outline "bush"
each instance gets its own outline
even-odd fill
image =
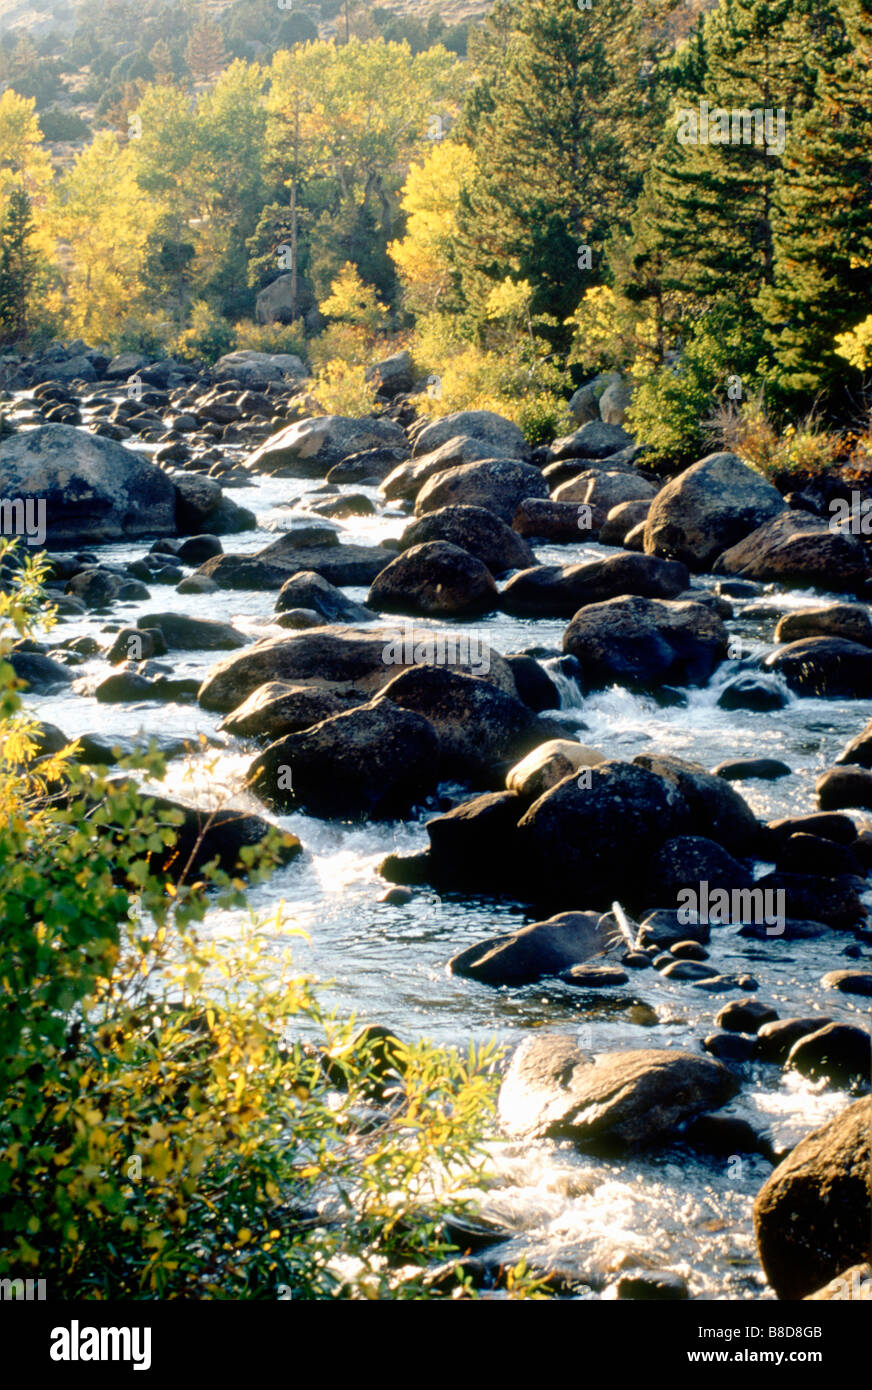
[[[0,1275],[46,1278],[52,1298],[276,1298],[283,1284],[294,1299],[447,1297],[446,1286],[427,1283],[426,1264],[447,1253],[440,1222],[482,1167],[477,1141],[493,1103],[495,1054],[439,1052],[424,1043],[386,1050],[322,1013],[310,982],[273,966],[259,922],[251,921],[236,945],[209,942],[199,929],[208,908],[244,907],[245,882],[271,872],[280,852],[279,837],[244,851],[232,875],[212,863],[194,879],[172,863],[179,813],[159,812],[136,778],[160,779],[164,767],[152,752],[127,761],[127,777],[112,780],[73,761],[71,748],[36,761],[35,725],[21,716],[12,669],[3,659],[13,637],[29,633],[46,563],[27,558],[0,607]],[[510,1291],[529,1292],[522,1278]]]
[[[434,369],[430,373],[428,412],[436,417],[467,409],[491,410],[515,422],[524,432],[529,443],[533,445],[544,443],[573,428],[566,401],[563,376],[558,369],[545,362],[526,362],[518,349],[511,355],[467,346],[442,359],[429,357]],[[422,344],[415,351],[416,361],[428,361]]]
[[[376,405],[377,383],[366,381],[366,368],[361,364],[351,364],[339,358],[328,362],[316,374],[311,394],[326,413],[356,417],[368,416],[372,413]]]
[[[287,354],[299,356],[305,363],[308,358],[308,348],[302,320],[298,319],[290,324],[271,323],[263,325],[247,320],[236,323],[233,330],[233,350],[247,350],[275,354]]]
[[[721,446],[734,452],[746,462],[768,477],[796,474],[812,476],[826,472],[847,452],[846,441],[837,433],[826,429],[813,412],[797,423],[778,429],[767,411],[761,394],[734,409],[719,411],[714,426],[716,436]]]
[[[676,471],[699,458],[703,448],[704,439],[702,419],[712,406],[712,394],[689,364],[685,363],[675,368],[664,366],[637,374],[633,398],[627,412],[627,426],[638,442],[650,446],[652,462]]]
[[[78,113],[69,111],[54,106],[40,114],[40,127],[45,141],[52,142],[88,140],[92,137],[91,127]]]
[[[174,354],[184,360],[204,359],[211,363],[230,351],[234,341],[234,330],[224,317],[204,300],[197,300],[192,303],[187,327],[178,335],[173,345]]]

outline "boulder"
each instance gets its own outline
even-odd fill
[[[833,989],[839,992],[865,997],[872,997],[872,973],[867,971],[851,970],[837,970],[829,972],[822,977],[821,983],[824,988]]]
[[[692,602],[671,602],[631,595],[591,604],[577,612],[564,633],[563,650],[578,659],[589,686],[623,685],[644,690],[661,685],[704,685],[727,652],[729,638],[722,620],[706,606]]]
[[[525,459],[529,456],[530,451],[522,432],[516,425],[498,414],[485,410],[466,410],[441,417],[424,426],[415,437],[412,456],[416,459],[433,451],[458,436],[470,436],[487,445],[493,458],[502,457]]]
[[[48,424],[15,434],[3,441],[2,496],[21,501],[25,527],[51,550],[121,541],[140,536],[174,535],[177,529],[176,492],[168,476],[142,455],[116,442],[65,424]]]
[[[745,998],[729,1002],[720,1010],[715,1019],[716,1026],[731,1032],[737,1032],[749,1034],[756,1034],[762,1026],[777,1020],[777,1012],[772,1007],[752,998]]]
[[[143,800],[143,813],[153,815],[159,827],[170,826],[175,836],[172,844],[152,857],[152,872],[162,872],[177,882],[185,875],[199,875],[207,864],[217,860],[218,867],[227,873],[246,876],[249,870],[242,853],[245,849],[261,844],[270,836],[274,837],[275,853],[281,863],[289,862],[301,852],[302,846],[297,836],[280,830],[262,817],[226,807],[207,809],[162,797],[145,796]]]
[[[513,1137],[571,1139],[578,1147],[609,1152],[630,1150],[671,1140],[678,1125],[725,1104],[738,1091],[738,1084],[729,1071],[717,1061],[687,1052],[669,1049],[645,1049],[605,1053],[593,1058],[584,1054],[567,1035],[540,1032],[524,1040],[514,1054],[499,1095],[499,1116],[502,1127]]]
[[[646,522],[650,508],[650,501],[642,499],[625,501],[611,507],[603,524],[600,528],[598,539],[602,545],[622,545],[630,531]]]
[[[763,1023],[757,1032],[754,1049],[754,1056],[763,1062],[783,1063],[787,1058],[793,1045],[800,1039],[818,1031],[832,1021],[828,1018],[820,1015],[816,1017],[779,1019]]]
[[[509,791],[481,794],[426,822],[431,849],[425,857],[427,862],[426,880],[439,889],[483,891],[504,895],[512,890],[519,865],[516,850],[517,823],[522,807],[518,797]]]
[[[718,698],[718,706],[725,709],[745,709],[761,712],[781,709],[787,704],[789,696],[777,681],[746,673],[742,673],[726,682]]]
[[[165,613],[145,614],[137,620],[137,629],[159,629],[168,650],[228,650],[237,649],[247,645],[249,640],[228,623],[191,617],[187,614]]]
[[[440,750],[437,733],[426,719],[385,699],[345,711],[302,731],[284,737],[269,745],[250,765],[247,785],[270,806],[304,808],[308,813],[325,817],[364,817],[378,820],[404,815],[436,785]]]
[[[681,560],[695,571],[709,570],[717,556],[784,510],[786,505],[776,489],[734,454],[722,452],[712,454],[698,461],[666,484],[653,501],[645,524],[644,549],[648,553]]]
[[[257,323],[265,325],[274,322],[289,323],[296,317],[307,314],[315,304],[314,294],[306,282],[298,275],[295,298],[292,272],[277,277],[258,293],[255,302],[255,314]]]
[[[415,515],[420,516],[447,506],[459,505],[479,506],[497,515],[507,524],[511,523],[520,503],[527,497],[548,498],[547,484],[537,468],[519,461],[504,458],[471,463],[450,468],[434,475],[421,487],[415,503]]]
[[[399,672],[381,691],[376,700],[389,700],[426,718],[436,731],[440,742],[441,776],[468,782],[516,760],[543,737],[539,722],[526,705],[488,681],[442,667],[424,666]]]
[[[836,766],[850,765],[872,770],[872,721],[870,721],[856,737],[844,748],[836,759]]]
[[[541,744],[510,770],[506,779],[507,790],[517,793],[520,798],[528,804],[582,768],[594,767],[606,760],[603,754],[597,750],[567,739],[552,739]]]
[[[459,547],[444,541],[431,541],[413,546],[399,555],[380,571],[372,584],[367,597],[367,605],[374,610],[426,616],[436,615],[453,616],[486,612],[497,606],[497,589],[491,572],[480,560]]]
[[[752,887],[753,879],[750,871],[716,842],[699,835],[681,835],[667,841],[654,852],[648,861],[648,880],[650,899],[656,902],[676,901],[683,890],[689,889],[698,894],[701,884],[705,881],[710,891],[725,889],[729,892]]]
[[[534,982],[544,977],[555,976],[575,965],[624,949],[625,944],[619,932],[596,912],[564,912],[545,921],[528,925],[514,932],[491,937],[456,954],[449,962],[451,973],[494,986],[508,985],[519,986]]]
[[[365,373],[366,380],[375,386],[379,395],[389,398],[411,390],[414,384],[414,369],[411,355],[408,350],[403,350],[370,366]]]
[[[261,641],[213,666],[199,690],[201,706],[224,713],[235,709],[265,682],[275,680],[359,694],[367,699],[388,684],[404,667],[453,665],[454,669],[472,675],[484,675],[507,694],[516,695],[515,681],[505,660],[484,644],[473,653],[471,642],[464,647],[452,631],[384,628],[371,630],[327,627]]]
[[[302,573],[315,572],[332,585],[362,586],[371,584],[381,570],[395,558],[393,552],[374,546],[348,544],[338,545],[334,536],[331,543],[305,548],[280,548],[281,542],[275,542],[259,551],[248,554],[223,554],[204,563],[196,574],[213,580],[219,588],[245,590],[279,589],[292,577]]]
[[[780,676],[794,693],[805,696],[868,698],[872,695],[872,649],[840,638],[812,637],[790,643],[767,656],[763,662],[763,670]]]
[[[401,553],[414,546],[433,541],[447,542],[462,549],[478,559],[496,578],[513,569],[524,568],[535,563],[535,557],[530,547],[520,535],[495,514],[478,506],[448,506],[436,511],[430,512],[408,526],[400,537],[399,548]]]
[[[413,500],[425,482],[431,477],[452,467],[492,458],[492,449],[485,442],[470,435],[463,435],[446,440],[442,445],[410,461],[399,462],[397,466],[386,475],[380,489],[387,500]]]
[[[825,520],[806,512],[788,511],[772,517],[724,551],[714,565],[714,573],[733,575],[762,582],[777,582],[785,585],[812,586],[839,592],[856,592],[863,584],[869,572],[865,551],[859,539],[852,534],[831,529]]]
[[[594,471],[580,474],[557,487],[553,494],[554,502],[570,502],[587,504],[607,514],[613,508],[623,503],[640,501],[649,502],[656,496],[657,490],[651,482],[629,471],[611,471],[599,469]]]
[[[813,1080],[823,1079],[836,1087],[849,1087],[858,1082],[867,1086],[872,1068],[872,1040],[866,1029],[843,1023],[829,1023],[818,1030],[799,1038],[790,1049],[784,1068],[796,1070]]]
[[[601,397],[610,386],[621,381],[620,372],[609,372],[599,374],[579,387],[571,397],[567,408],[579,424],[600,419],[599,402]]]
[[[276,601],[276,612],[282,613],[296,609],[310,610],[320,615],[325,624],[340,623],[354,623],[370,621],[373,616],[370,610],[348,598],[336,587],[316,572],[309,570],[301,570],[283,583]]]
[[[714,767],[714,774],[728,781],[755,780],[775,780],[791,775],[791,768],[779,760],[767,758],[756,759],[742,759],[724,762]]]
[[[807,637],[819,636],[840,638],[867,646],[872,646],[872,622],[865,608],[857,604],[834,604],[824,608],[799,610],[784,615],[779,621],[775,630],[775,642],[787,643]]]
[[[520,502],[512,520],[512,529],[524,537],[532,537],[553,543],[578,543],[597,539],[599,529],[604,519],[604,514],[587,505],[527,497]]]
[[[5,656],[4,660],[12,666],[16,679],[24,683],[31,694],[47,694],[58,690],[72,681],[72,676],[67,667],[46,655],[36,652],[14,649]]]
[[[637,595],[647,598],[672,599],[687,587],[688,571],[683,565],[649,556],[624,553],[582,564],[533,566],[513,575],[501,592],[499,605],[510,613],[552,616],[571,616],[587,605],[599,604],[619,596]]]
[[[569,894],[583,908],[608,908],[615,897],[634,903],[645,898],[647,858],[661,843],[682,832],[689,812],[682,796],[661,777],[632,764],[609,760],[591,768],[582,788],[577,777],[567,778],[540,796],[523,815],[518,824],[518,842],[523,858],[522,867],[534,889],[548,900]]]
[[[362,702],[359,697],[309,686],[292,684],[280,681],[269,681],[256,689],[248,698],[221,721],[219,728],[236,736],[265,738],[272,742],[287,734],[301,731]]]
[[[688,818],[678,833],[690,833],[707,837],[740,858],[752,857],[759,853],[762,830],[752,810],[740,795],[727,783],[696,763],[669,755],[638,754],[633,760],[634,764],[647,770],[661,778],[673,787],[688,810]]]
[[[599,412],[604,423],[615,426],[623,426],[633,395],[633,386],[629,381],[622,379],[608,384],[599,399]]]
[[[243,466],[253,472],[308,478],[323,478],[330,469],[350,455],[369,449],[405,445],[405,433],[395,421],[382,417],[353,418],[344,416],[328,415],[307,418],[287,426],[269,438],[245,460]]]
[[[872,1100],[865,1098],[850,1105],[835,1118],[803,1139],[769,1176],[754,1202],[754,1223],[760,1259],[768,1279],[780,1299],[800,1299],[810,1295],[851,1266],[869,1260],[872,1225],[872,1165],[870,1161],[870,1132],[872,1128]]]
[[[842,808],[852,808],[872,810],[872,769],[864,767],[837,767],[826,772],[816,781],[816,790],[818,805],[824,810],[836,810]]]
[[[632,437],[618,425],[606,423],[597,418],[590,418],[570,435],[555,440],[549,451],[549,458],[553,460],[564,458],[606,459],[633,446]]]
[[[325,476],[328,484],[363,483],[374,485],[383,483],[397,467],[408,459],[408,450],[396,446],[370,449],[351,455],[331,468]]]

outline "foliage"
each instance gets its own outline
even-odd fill
[[[370,415],[375,407],[377,383],[366,380],[366,369],[362,363],[353,364],[342,358],[332,358],[317,370],[311,394],[326,413],[358,417]]]
[[[251,350],[265,353],[298,355],[305,363],[308,355],[306,339],[302,321],[298,319],[290,324],[271,323],[267,324],[259,324],[249,320],[238,321],[234,326],[233,350]]]
[[[203,300],[195,300],[191,306],[187,326],[174,342],[173,353],[183,359],[202,359],[211,363],[232,349],[234,341],[234,331],[230,324],[213,308]]]
[[[715,430],[720,446],[734,452],[746,462],[768,477],[793,474],[813,475],[825,472],[846,453],[845,442],[839,433],[826,428],[819,418],[812,412],[796,425],[789,424],[780,430],[765,406],[763,395],[759,393],[736,408],[722,409],[715,418]]]
[[[853,367],[860,371],[867,372],[872,366],[872,315],[865,318],[853,329],[838,335],[835,340],[835,350],[837,355],[843,358]]]
[[[373,286],[364,284],[356,267],[347,261],[331,284],[329,296],[318,306],[322,315],[359,328],[374,336],[385,324],[385,308]]]
[[[320,1010],[310,981],[268,960],[264,931],[252,920],[235,942],[209,943],[200,927],[208,906],[243,908],[245,883],[271,871],[279,851],[276,838],[245,851],[235,874],[208,865],[196,878],[172,865],[179,813],[159,810],[137,779],[160,780],[164,766],[153,750],[126,761],[127,776],[117,780],[75,762],[73,747],[39,760],[37,725],[21,715],[11,666],[0,659],[0,1261],[0,1274],[46,1276],[54,1298],[276,1298],[285,1286],[293,1298],[424,1298],[444,1293],[425,1278],[425,1265],[448,1250],[439,1223],[482,1168],[477,1139],[493,1105],[495,1052],[439,1053],[424,1043],[393,1049],[389,1061]],[[0,658],[30,628],[46,563],[27,558],[0,601]],[[530,1289],[521,1273],[510,1292],[522,1298]],[[268,932],[281,930],[280,911]]]

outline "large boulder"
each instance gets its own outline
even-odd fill
[[[512,697],[518,694],[508,663],[484,643],[476,647],[467,639],[465,644],[451,631],[416,630],[409,625],[405,629],[385,628],[373,630],[327,627],[261,641],[213,666],[199,690],[199,701],[204,708],[226,713],[236,708],[264,683],[275,680],[371,696],[388,684],[404,667],[451,665],[463,673],[485,677]]]
[[[497,606],[497,589],[491,572],[479,559],[457,546],[440,540],[415,545],[399,555],[381,570],[373,582],[367,598],[367,605],[375,610],[426,616],[436,615],[453,616],[486,612]]]
[[[415,515],[420,516],[447,506],[458,505],[478,506],[490,511],[510,525],[520,503],[527,497],[548,498],[548,487],[539,470],[533,466],[511,459],[494,459],[457,466],[432,476],[422,487],[415,502]]]
[[[662,843],[687,829],[689,812],[685,800],[674,786],[644,768],[611,759],[586,770],[585,778],[568,777],[534,801],[518,823],[518,843],[523,859],[522,867],[534,892],[547,900],[568,895],[582,908],[608,908],[615,897],[639,902],[647,890],[646,863],[648,856]]]
[[[116,442],[65,424],[46,424],[3,440],[0,487],[4,498],[19,500],[27,529],[50,550],[114,542],[141,536],[169,536],[177,532],[176,491],[170,478],[146,458]]]
[[[529,456],[530,451],[522,432],[514,423],[495,413],[485,410],[469,410],[458,412],[439,418],[424,426],[416,436],[413,448],[413,457],[418,458],[431,452],[458,436],[471,436],[487,445],[491,452],[491,457],[505,456],[510,458],[525,459]]]
[[[633,396],[633,384],[624,379],[609,383],[599,398],[599,410],[601,418],[606,424],[620,426],[624,424]]]
[[[297,277],[296,294],[295,298],[292,272],[277,277],[257,295],[255,303],[255,316],[258,323],[264,325],[274,322],[290,323],[294,317],[306,314],[315,306],[315,298],[312,290],[300,276]]]
[[[856,536],[830,528],[825,520],[802,511],[788,511],[772,517],[722,553],[714,565],[714,572],[762,582],[776,582],[787,585],[812,586],[839,592],[856,592],[868,577],[869,568],[864,547]]]
[[[758,1194],[754,1206],[754,1222],[760,1259],[770,1283],[780,1299],[800,1299],[810,1295],[855,1263],[868,1261],[872,1252],[872,1157],[869,1150],[872,1127],[872,1100],[866,1098],[854,1102],[832,1120],[803,1139],[770,1175]]]
[[[592,687],[616,684],[645,689],[661,685],[704,685],[728,651],[728,633],[721,619],[706,605],[688,601],[676,602],[635,596],[619,597],[584,607],[577,612],[564,633],[563,650],[580,661],[584,678]]]
[[[280,681],[268,681],[256,689],[248,698],[221,721],[219,728],[236,736],[264,738],[272,742],[287,734],[298,732],[363,702],[359,696]]]
[[[688,1052],[669,1049],[645,1049],[605,1053],[593,1058],[583,1053],[568,1035],[540,1032],[525,1039],[514,1054],[500,1092],[499,1115],[502,1126],[513,1137],[570,1139],[581,1148],[620,1151],[671,1141],[678,1125],[696,1116],[723,1106],[740,1088],[731,1074],[720,1062]]]
[[[395,558],[394,552],[374,546],[347,544],[339,545],[336,535],[326,536],[318,546],[300,546],[294,543],[294,532],[289,532],[261,550],[247,554],[222,554],[207,561],[197,570],[196,574],[213,580],[219,588],[251,590],[280,589],[291,577],[310,572],[318,574],[331,585],[369,586],[381,570]]]
[[[807,696],[869,698],[872,694],[872,649],[843,639],[823,637],[813,637],[790,643],[767,656],[763,663],[763,669],[779,675],[794,693]]]
[[[775,488],[732,453],[715,453],[700,460],[666,484],[653,501],[645,524],[644,547],[646,553],[682,560],[692,569],[699,571],[710,569],[717,556],[785,509],[785,503]]]
[[[599,531],[599,541],[605,545],[622,545],[629,534],[636,527],[645,523],[650,511],[650,501],[644,500],[623,502],[611,507],[604,522]]]
[[[405,349],[370,366],[365,373],[366,380],[374,385],[381,396],[391,398],[401,393],[410,391],[414,383],[414,368],[411,353]]]
[[[375,699],[388,699],[425,717],[436,730],[440,741],[442,775],[469,782],[525,755],[531,747],[543,738],[539,722],[531,710],[519,700],[487,681],[441,667],[424,666],[399,672]]]
[[[530,547],[518,533],[492,512],[478,506],[449,506],[427,514],[407,527],[400,538],[399,548],[401,552],[420,544],[439,540],[458,546],[481,561],[496,578],[510,570],[523,568],[535,563],[535,557]]]
[[[568,404],[569,411],[580,425],[588,421],[600,419],[599,400],[611,384],[621,382],[621,375],[617,372],[609,372],[599,374],[579,387],[573,394]]]
[[[688,588],[689,574],[684,564],[631,553],[622,553],[584,564],[557,566],[534,566],[514,575],[500,593],[500,606],[510,613],[555,616],[572,616],[581,608],[623,595],[637,595],[648,598],[673,599]]]
[[[249,389],[260,389],[272,382],[290,381],[297,382],[308,375],[305,365],[299,357],[293,354],[265,353],[247,349],[234,351],[221,357],[211,369],[214,380],[236,380]]]
[[[606,761],[604,755],[597,750],[568,739],[551,739],[539,745],[521,761],[511,768],[506,779],[507,790],[514,792],[528,805],[567,777],[578,774],[581,769],[595,766]]]
[[[523,806],[517,796],[509,792],[490,792],[461,803],[447,812],[431,818],[426,825],[431,848],[426,856],[426,880],[442,891],[449,889],[504,894],[512,890],[519,859],[517,844],[517,822]]]
[[[483,441],[470,435],[462,435],[446,440],[444,444],[414,459],[401,462],[385,477],[380,489],[387,500],[413,500],[425,482],[437,473],[467,463],[485,460],[493,456],[491,447]]]
[[[17,679],[25,684],[31,694],[45,694],[54,692],[69,684],[73,678],[67,667],[46,655],[36,652],[14,649],[4,658],[12,667]]]
[[[762,829],[751,809],[741,796],[724,780],[709,772],[699,764],[670,755],[640,754],[633,759],[634,764],[647,770],[670,784],[688,810],[688,819],[681,833],[701,835],[711,839],[739,857],[753,856],[761,847]]]
[[[524,985],[561,972],[596,957],[626,949],[622,936],[608,919],[595,912],[564,912],[544,921],[528,925],[516,931],[488,938],[456,954],[449,962],[450,972],[491,985]]]
[[[342,416],[329,415],[304,419],[288,426],[269,438],[244,461],[244,468],[254,472],[308,478],[323,478],[329,469],[350,455],[369,449],[405,445],[405,436],[401,427],[391,419],[370,417],[360,419]]]
[[[363,816],[374,819],[402,816],[434,787],[438,777],[439,741],[433,726],[423,717],[386,700],[363,705],[331,717],[305,730],[287,736],[268,746],[250,765],[248,779],[249,787],[270,806],[303,808],[315,815],[327,817]]]

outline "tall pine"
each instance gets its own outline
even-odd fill
[[[36,274],[37,259],[32,243],[34,231],[30,200],[26,191],[16,186],[9,195],[5,212],[0,225],[0,343],[15,344],[24,339],[27,329],[29,301]]]
[[[468,101],[462,132],[475,150],[477,172],[459,214],[457,253],[466,299],[475,318],[495,284],[507,279],[530,281],[534,288],[533,311],[565,319],[586,290],[603,278],[603,243],[615,225],[628,219],[662,118],[656,80],[648,74],[659,45],[650,22],[651,14],[664,14],[672,4],[648,0],[631,7],[622,0],[593,0],[589,8],[560,0],[498,0],[472,58],[479,77]]]
[[[835,351],[834,336],[851,329],[869,315],[872,302],[872,0],[842,0],[838,7],[850,48],[831,70],[822,69],[813,106],[798,120],[775,188],[773,221],[774,285],[760,297],[775,362],[771,375],[773,396],[798,409],[812,404],[821,394],[832,397],[832,405],[845,406],[849,399],[835,399],[839,384],[850,390],[861,385]]]

